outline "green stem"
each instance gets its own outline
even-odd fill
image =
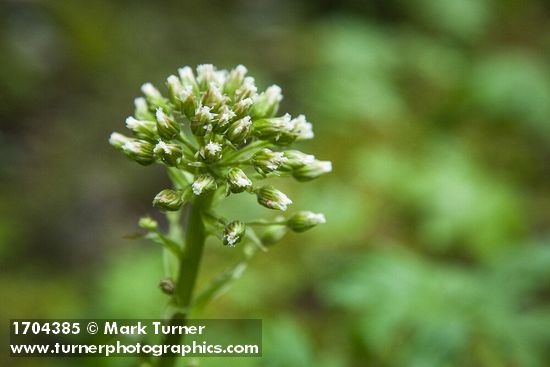
[[[183,324],[188,317],[201,260],[206,236],[206,232],[202,216],[203,211],[209,210],[211,203],[211,198],[201,198],[191,205],[187,224],[185,245],[180,258],[179,270],[174,294],[172,302],[176,309],[169,322],[170,325]],[[171,356],[165,355],[159,359],[159,367],[174,367],[177,357],[176,355]],[[180,343],[182,336],[168,334],[163,343],[172,345]]]

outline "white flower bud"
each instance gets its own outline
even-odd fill
[[[256,191],[258,203],[267,208],[277,210],[286,211],[288,207],[293,202],[286,195],[272,186],[268,185],[262,187]]]
[[[291,118],[289,114],[285,114],[284,116],[280,117],[261,119],[254,121],[253,126],[253,131],[254,135],[263,140],[268,140],[274,143],[291,143],[295,138],[293,131],[295,125],[291,122]]]
[[[325,216],[320,213],[314,213],[310,211],[300,211],[291,216],[287,222],[288,229],[289,228],[295,232],[303,232],[309,229],[314,227],[319,224],[322,224],[326,222]]]
[[[167,115],[160,107],[156,111],[157,129],[160,137],[165,140],[170,140],[176,137],[180,132],[180,127],[179,123],[175,121],[172,117]]]
[[[214,83],[210,83],[207,91],[203,97],[203,105],[206,105],[217,110],[227,101],[227,97],[222,94],[219,89]]]
[[[192,188],[193,194],[198,196],[202,194],[206,191],[216,190],[217,186],[215,180],[213,177],[207,174],[203,174],[203,175],[198,176],[195,180],[192,185]]]
[[[210,107],[206,106],[202,106],[197,109],[195,115],[191,122],[191,129],[194,135],[199,136],[203,136],[212,131],[213,127],[213,122],[217,114],[212,113]]]
[[[211,141],[210,141],[201,149],[200,154],[203,159],[208,162],[213,162],[218,160],[221,159],[222,155],[222,145],[219,143]]]
[[[224,87],[224,92],[232,96],[234,92],[241,86],[248,71],[246,67],[242,65],[238,65],[237,67],[231,70],[226,80]]]
[[[263,175],[273,172],[279,169],[281,165],[287,162],[289,160],[280,152],[274,152],[269,149],[265,148],[260,150],[253,155],[251,161],[253,166],[257,172]]]
[[[315,136],[314,135],[311,123],[307,121],[304,115],[300,115],[291,121],[294,126],[292,131],[296,136],[296,141],[311,139]]]
[[[276,85],[272,85],[263,93],[258,97],[254,104],[252,108],[251,115],[256,118],[260,118],[271,117],[275,115],[279,107],[280,102],[283,98],[282,91],[280,87]]]
[[[170,211],[176,211],[180,209],[183,204],[183,198],[181,192],[170,189],[164,189],[156,195],[153,201],[153,206],[163,210]]]
[[[197,66],[197,81],[198,85],[201,90],[206,90],[211,83],[214,83],[217,87],[222,87],[225,81],[225,71],[217,71],[215,67],[211,64],[202,64]]]
[[[147,101],[152,108],[164,107],[167,105],[166,100],[156,88],[150,83],[146,83],[142,85],[141,90],[145,96]]]
[[[257,95],[257,88],[255,85],[255,79],[252,77],[245,77],[243,82],[241,86],[235,91],[235,101],[237,102],[243,99],[248,98],[255,98]]]
[[[314,160],[314,161],[292,171],[292,175],[296,180],[301,181],[308,181],[316,178],[324,174],[332,171],[332,163],[329,161],[324,161]]]
[[[181,94],[183,90],[183,86],[180,79],[176,76],[175,75],[171,75],[167,78],[167,82],[166,82],[169,92],[170,101],[175,104],[180,103],[176,100]]]
[[[246,231],[246,225],[239,221],[234,221],[226,225],[224,229],[222,240],[224,245],[233,247],[239,242],[241,241]]]
[[[142,165],[149,165],[155,161],[153,150],[154,146],[149,141],[135,139],[131,139],[123,144],[121,148],[124,154],[129,158],[133,160]]]
[[[133,117],[128,117],[126,120],[126,127],[133,132],[135,136],[142,139],[155,141],[158,137],[157,136],[157,128],[156,123],[152,121],[138,120]]]
[[[234,106],[234,111],[237,116],[242,116],[248,114],[251,108],[254,103],[254,99],[252,98],[244,98],[236,103]]]
[[[122,150],[125,143],[133,141],[132,140],[132,139],[122,134],[115,132],[113,132],[110,136],[109,140],[109,144],[119,150]]]
[[[156,156],[164,163],[169,166],[176,166],[183,153],[181,148],[178,144],[166,143],[164,141],[160,140],[156,145],[153,150]]]
[[[248,136],[251,130],[252,123],[249,116],[245,116],[245,117],[232,123],[229,127],[225,135],[228,140],[237,145],[242,143]]]
[[[240,168],[233,168],[228,171],[227,176],[227,181],[229,185],[229,188],[232,193],[239,193],[249,189],[252,187],[252,182]]]
[[[214,130],[216,133],[223,134],[227,129],[236,116],[235,112],[232,110],[226,105],[224,105],[219,112],[218,116],[218,120],[214,127]]]
[[[182,83],[185,86],[189,86],[194,89],[198,88],[197,87],[197,82],[192,69],[190,67],[186,66],[177,70]]]
[[[192,86],[186,85],[182,90],[180,94],[177,98],[181,107],[181,109],[187,118],[190,119],[194,116],[198,105],[197,100],[193,91]]]
[[[150,112],[149,107],[145,98],[141,97],[139,97],[134,99],[134,104],[135,108],[134,113],[135,117],[140,120],[153,121],[154,119],[154,115]]]

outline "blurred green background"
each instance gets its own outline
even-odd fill
[[[160,317],[167,298],[156,287],[162,275],[160,249],[149,243],[123,239],[137,230],[137,218],[146,213],[159,217],[149,202],[168,181],[161,167],[143,168],[125,159],[106,143],[111,130],[121,131],[143,81],[159,85],[180,66],[212,63],[224,69],[245,63],[262,88],[276,81],[284,90],[283,112],[305,113],[314,124],[316,139],[298,147],[334,162],[334,173],[308,184],[285,182],[284,190],[295,200],[294,208],[325,212],[328,223],[300,236],[289,235],[268,253],[260,255],[231,291],[207,307],[205,317],[264,319],[264,358],[201,360],[201,366],[411,366],[550,366],[550,4],[542,0],[382,0],[298,1],[294,0],[180,1],[3,1],[0,7],[0,294],[1,366],[136,366],[136,360],[120,358],[93,360],[7,358],[7,327],[9,318]],[[230,263],[239,251],[208,242],[201,285]],[[274,214],[241,197],[228,203],[227,211],[266,216]]]

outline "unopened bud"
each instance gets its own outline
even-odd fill
[[[230,191],[233,193],[239,193],[247,190],[252,187],[252,182],[240,168],[233,168],[228,171],[227,175],[227,179],[229,186]]]
[[[217,186],[215,180],[212,176],[207,174],[202,174],[204,175],[199,175],[195,180],[192,185],[192,188],[193,194],[198,196],[202,194],[206,191],[216,190]]]
[[[288,207],[293,202],[286,195],[272,186],[268,185],[262,187],[256,191],[258,203],[267,208],[277,210],[286,211]]]
[[[224,92],[228,94],[228,95],[232,95],[242,84],[246,75],[247,71],[246,67],[242,65],[238,65],[237,67],[231,70],[226,80],[224,87]]]
[[[226,225],[224,229],[223,236],[222,240],[224,245],[233,247],[234,246],[241,241],[246,231],[246,225],[239,221],[234,221]]]
[[[292,171],[299,168],[304,166],[304,165],[313,163],[315,160],[315,156],[307,154],[297,150],[288,150],[283,152],[283,156],[288,159],[281,166],[280,170],[287,172]]]
[[[153,121],[154,119],[154,115],[150,112],[149,107],[145,98],[141,97],[139,97],[134,99],[134,105],[135,107],[134,114],[137,119],[142,120]]]
[[[175,121],[172,117],[167,115],[160,107],[156,111],[157,129],[160,137],[165,140],[170,140],[176,137],[180,132],[180,127],[179,123]]]
[[[152,218],[148,216],[147,216],[140,218],[140,219],[138,223],[139,227],[150,231],[156,231],[158,228],[158,222]]]
[[[226,105],[224,105],[220,110],[218,116],[217,121],[218,122],[214,124],[214,131],[219,134],[223,134],[228,128],[231,122],[233,122],[233,121],[236,116],[235,112],[232,110]]]
[[[314,138],[314,135],[311,123],[307,121],[304,115],[300,115],[291,121],[294,126],[292,131],[296,137],[295,140],[300,141]]]
[[[280,152],[274,152],[269,149],[265,148],[255,153],[252,157],[251,162],[253,166],[257,172],[263,175],[273,172],[279,169],[288,159]]]
[[[181,192],[170,189],[164,189],[158,193],[155,197],[153,201],[153,206],[163,210],[170,211],[176,211],[180,209],[184,201]]]
[[[222,148],[223,148],[221,144],[216,142],[210,141],[200,150],[200,154],[203,159],[208,162],[213,162],[218,160],[221,159],[222,155]]]
[[[195,95],[191,86],[187,85],[182,90],[182,91],[178,97],[181,109],[186,117],[190,119],[194,116],[198,105]]]
[[[203,104],[211,107],[217,111],[226,101],[226,97],[221,93],[219,88],[215,84],[211,83],[208,88],[207,92],[203,95]]]
[[[243,116],[248,114],[254,102],[254,98],[245,98],[235,103],[234,107],[234,111],[237,116]]]
[[[235,91],[235,101],[237,102],[242,100],[246,98],[255,98],[257,95],[257,88],[255,85],[255,79],[252,77],[245,77],[243,82],[241,86]]]
[[[126,127],[133,132],[136,137],[147,140],[157,140],[157,127],[155,121],[138,120],[133,117],[128,117],[126,120]]]
[[[281,142],[285,143],[290,143],[296,139],[293,132],[294,125],[291,121],[290,114],[286,114],[281,117],[267,118],[254,121],[253,130],[254,135],[263,140],[268,140],[276,143]]]
[[[259,95],[254,104],[252,108],[251,115],[257,118],[271,117],[275,115],[279,107],[280,102],[283,98],[280,87],[276,85],[272,85],[263,93]]]
[[[109,144],[116,148],[117,150],[121,150],[122,152],[123,148],[124,144],[125,144],[132,141],[132,139],[122,134],[114,132],[110,136],[109,140]]]
[[[156,88],[150,83],[146,83],[142,85],[141,90],[145,96],[145,97],[150,106],[155,109],[159,107],[164,107],[167,105],[166,100]]]
[[[260,237],[262,244],[267,246],[272,245],[280,241],[284,236],[287,232],[287,227],[284,225],[272,225],[267,227]]]
[[[212,124],[216,115],[211,112],[211,108],[207,106],[203,106],[198,108],[191,122],[191,129],[194,135],[199,136],[204,136],[212,130],[213,126]]]
[[[332,163],[329,161],[324,161],[314,160],[314,161],[292,171],[292,175],[296,180],[301,181],[307,181],[312,180],[324,174],[332,171]]]
[[[229,127],[225,135],[228,140],[235,144],[241,144],[248,136],[251,130],[252,123],[249,116],[245,116],[245,117],[232,123]]]
[[[131,139],[123,144],[122,149],[123,153],[129,158],[133,160],[142,165],[148,165],[154,163],[155,159],[153,152],[154,145],[146,140]]]
[[[174,75],[170,75],[167,79],[166,83],[169,91],[169,97],[171,102],[178,105],[179,101],[177,99],[181,94],[183,90],[183,86],[180,79],[176,76]]]
[[[178,164],[178,160],[182,157],[183,152],[181,146],[177,145],[179,144],[166,143],[162,140],[158,142],[154,148],[154,152],[157,157],[168,166],[175,166]]]
[[[326,222],[325,216],[320,213],[315,213],[308,211],[300,211],[291,216],[288,220],[287,223],[288,228],[295,232],[303,232],[309,229],[314,227],[319,224],[322,224]]]
[[[197,81],[198,85],[201,90],[206,90],[212,82],[218,86],[222,86],[225,80],[225,76],[223,71],[217,71],[215,67],[211,64],[203,64],[197,66]]]
[[[186,66],[177,70],[182,83],[184,86],[189,86],[198,91],[198,87],[197,82],[192,69],[190,67]]]

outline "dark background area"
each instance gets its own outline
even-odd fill
[[[275,82],[283,88],[282,112],[305,113],[314,125],[316,138],[298,147],[333,161],[334,173],[308,184],[289,182],[283,188],[295,201],[294,208],[326,213],[328,223],[302,235],[289,235],[267,253],[259,256],[231,291],[209,306],[204,317],[264,319],[264,358],[204,359],[200,366],[488,366],[550,366],[550,26],[550,6],[541,0],[252,1],[8,1],[0,4],[0,316],[3,331],[11,318],[160,317],[167,298],[156,288],[162,273],[160,249],[147,242],[127,240],[124,236],[138,231],[137,219],[147,213],[160,218],[150,204],[152,197],[169,183],[161,167],[143,168],[123,158],[106,142],[111,131],[121,131],[142,83],[149,81],[159,86],[180,66],[212,63],[223,69],[244,63],[262,88]],[[136,361],[119,358],[98,360],[9,359],[3,346],[0,364],[10,366],[137,365]],[[208,243],[202,283],[227,265],[233,251],[214,241]],[[229,200],[226,211],[269,216],[251,200]]]

